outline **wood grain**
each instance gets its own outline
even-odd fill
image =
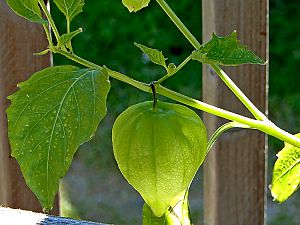
[[[265,225],[266,189],[266,161],[267,153],[266,136],[256,131],[248,130],[234,130],[226,133],[219,139],[210,153],[205,163],[204,170],[204,177],[205,225]],[[213,31],[220,36],[228,35],[235,29],[238,33],[238,38],[259,56],[263,59],[268,59],[268,0],[203,0],[203,42],[210,40]],[[245,65],[237,67],[229,67],[225,70],[240,88],[261,111],[267,113],[268,71],[268,66]],[[250,114],[213,71],[209,66],[203,66],[203,101],[253,118]],[[227,121],[204,113],[204,120],[208,128],[209,136],[222,124]]]
[[[8,7],[4,0],[0,0],[0,87],[0,205],[16,208],[20,208],[40,212],[41,208],[36,198],[26,185],[19,168],[18,164],[14,158],[10,157],[10,148],[7,133],[7,119],[5,111],[10,102],[5,98],[17,90],[17,84],[27,79],[33,73],[41,69],[51,65],[51,55],[35,57],[32,53],[44,50],[47,46],[47,42],[41,25],[35,24],[28,22],[22,18],[15,15]],[[58,214],[58,201],[56,201],[54,211],[51,213]]]

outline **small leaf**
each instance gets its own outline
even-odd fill
[[[63,44],[64,44],[71,40],[77,35],[81,33],[82,33],[82,28],[80,28],[75,31],[68,33],[62,35],[60,39],[60,43]]]
[[[54,2],[59,9],[65,16],[70,23],[78,14],[79,14],[83,11],[82,9],[84,5],[84,0],[54,0]]]
[[[50,53],[50,49],[46,49],[40,52],[34,53],[32,54],[36,56],[41,56],[46,55],[49,51]]]
[[[175,64],[174,63],[170,63],[167,68],[167,72],[168,74],[172,74],[176,72],[177,68]]]
[[[278,158],[275,164],[273,172],[272,184],[270,185],[272,195],[276,201],[282,203],[298,189],[300,185],[300,149],[292,145],[285,143],[285,147],[277,154]],[[300,137],[300,134],[296,134],[295,136]]]
[[[161,51],[159,51],[156,49],[149,48],[143,45],[136,43],[134,43],[137,47],[141,49],[150,59],[153,63],[160,65],[167,69],[166,62],[164,62],[168,59],[164,57]]]
[[[240,43],[237,39],[237,34],[234,30],[229,36],[223,37],[219,37],[214,34],[211,40],[207,43],[203,45],[200,49],[193,52],[191,58],[200,62],[210,64],[229,65],[252,64],[259,64],[264,65],[266,63],[252,52],[253,51],[248,50],[246,46],[240,44]]]
[[[18,15],[32,22],[43,24],[47,23],[47,21],[43,19],[41,13],[40,9],[38,5],[38,0],[6,0],[7,3],[12,10]]]
[[[48,68],[33,74],[30,79],[18,85],[21,89],[9,97],[11,104],[7,110],[8,120],[8,134],[12,149],[12,156],[16,158],[19,164],[24,177],[27,184],[35,194],[39,200],[43,208],[47,209],[51,209],[54,198],[58,190],[59,180],[66,174],[76,150],[83,143],[90,140],[97,128],[99,123],[106,113],[106,99],[110,86],[107,73],[103,70],[79,69],[73,66],[59,66]]]
[[[128,12],[134,12],[132,11],[136,12],[140,10],[145,7],[147,7],[150,1],[151,0],[122,0],[123,5],[130,11]]]

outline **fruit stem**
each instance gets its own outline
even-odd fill
[[[156,87],[155,86],[156,82],[154,81],[150,83],[151,91],[152,89],[153,101],[153,110],[155,110],[157,106],[157,98]]]

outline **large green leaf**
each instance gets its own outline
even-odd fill
[[[265,64],[265,62],[257,56],[251,51],[247,49],[247,47],[241,44],[237,39],[237,34],[235,30],[229,36],[223,37],[219,37],[213,33],[212,39],[208,43],[204,44],[201,48],[196,51],[192,52],[191,58],[200,62],[210,64],[228,65],[251,64]]]
[[[7,3],[10,7],[16,14],[29,20],[33,22],[39,23],[42,24],[46,23],[47,21],[43,19],[41,13],[40,9],[38,5],[38,0],[6,0]]]
[[[84,5],[84,0],[54,0],[54,2],[60,10],[66,17],[69,22],[70,22],[79,14],[83,11],[82,9]]]
[[[85,69],[79,69],[73,66],[60,66],[56,67],[48,68],[36,73],[28,80],[18,85],[21,89],[8,98],[11,100],[11,106],[7,109],[8,121],[8,134],[12,149],[12,156],[16,158],[21,168],[27,184],[36,195],[44,208],[47,210],[51,209],[54,198],[58,190],[59,181],[66,173],[71,163],[74,154],[77,148],[83,143],[90,140],[97,128],[99,123],[106,113],[106,100],[110,85],[106,72],[97,70]]]
[[[277,154],[278,158],[275,164],[273,173],[273,177],[272,181],[271,188],[272,195],[277,202],[283,202],[290,196],[299,188],[300,184],[300,149],[292,145],[285,143],[285,147]],[[300,133],[295,136],[300,137]]]

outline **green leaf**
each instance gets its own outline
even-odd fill
[[[6,0],[7,3],[12,10],[18,15],[32,22],[43,24],[47,23],[47,21],[42,18],[41,11],[38,5],[38,0]]]
[[[68,33],[62,35],[59,42],[60,45],[63,46],[65,45],[70,51],[73,51],[72,48],[71,40],[76,36],[82,32],[82,28],[80,28],[75,31]]]
[[[71,40],[77,35],[82,32],[82,28],[79,28],[78,30],[68,33],[65,34],[61,36],[60,41],[61,44],[65,44]]]
[[[253,51],[248,50],[246,46],[240,44],[240,43],[237,39],[237,34],[234,30],[229,36],[223,37],[219,37],[214,34],[211,40],[200,48],[192,53],[191,58],[200,62],[208,64],[216,64],[229,66],[229,65],[252,64],[259,64],[263,65],[267,63],[261,59],[252,52]]]
[[[276,201],[282,203],[298,189],[300,185],[300,149],[285,142],[285,146],[277,155],[278,158],[275,164],[273,172],[272,184],[270,185],[272,195]],[[295,136],[300,137],[300,134],[296,134]]]
[[[40,52],[34,53],[32,54],[36,56],[41,56],[46,55],[49,51],[50,53],[50,49],[46,49]]]
[[[123,5],[130,11],[128,12],[134,12],[132,11],[136,12],[140,10],[145,7],[147,7],[150,1],[151,0],[122,0]]]
[[[153,49],[137,43],[134,43],[137,47],[141,49],[150,59],[153,63],[160,65],[167,69],[166,62],[164,62],[168,59],[164,57],[161,51],[156,50],[158,49]]]
[[[176,72],[177,68],[175,64],[174,63],[170,63],[167,68],[167,73],[170,74],[174,74]]]
[[[66,174],[76,150],[83,143],[90,140],[97,128],[99,123],[106,113],[106,100],[110,85],[107,73],[103,70],[80,69],[73,66],[56,66],[58,67],[47,68],[32,75],[30,79],[18,85],[21,89],[9,97],[11,104],[7,110],[8,120],[8,134],[12,149],[12,156],[16,158],[19,164],[24,177],[27,184],[37,197],[41,203],[42,207],[47,210],[51,209],[54,198],[58,190],[59,180]]]
[[[69,22],[70,22],[79,14],[83,11],[82,9],[84,5],[84,0],[54,0],[54,2],[62,13],[63,13]]]

